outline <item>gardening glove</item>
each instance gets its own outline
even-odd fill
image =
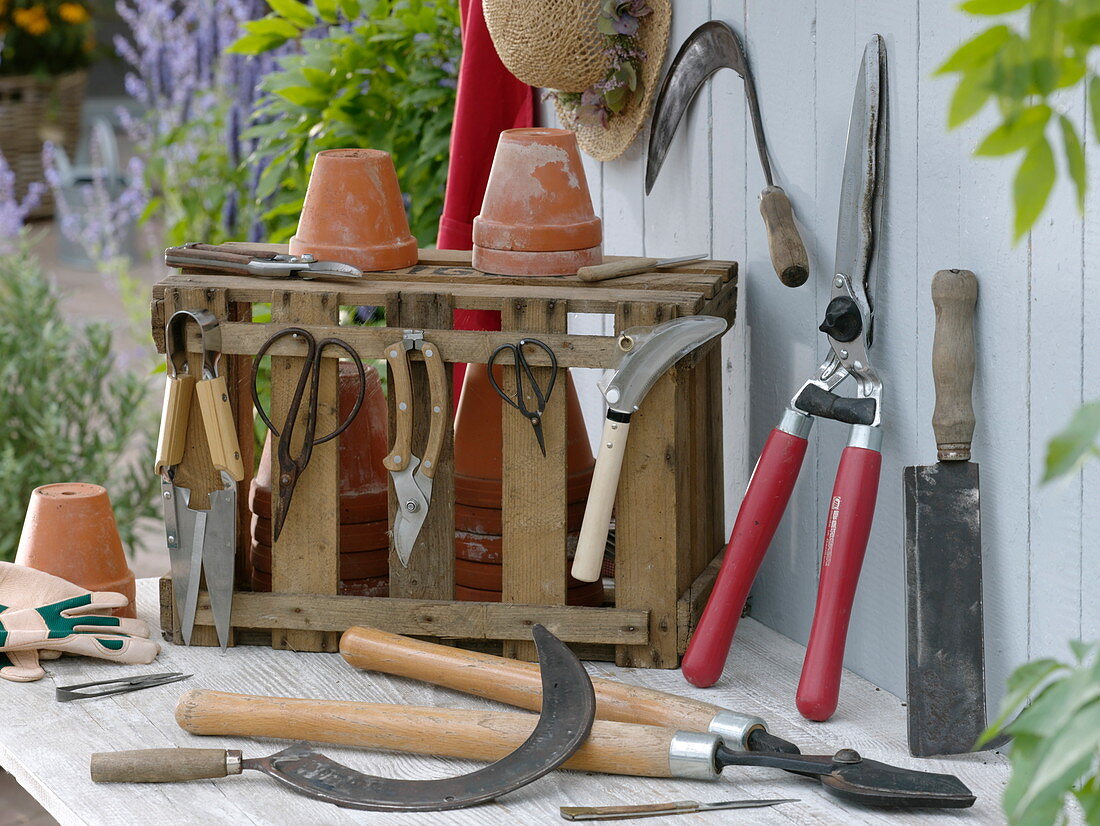
[[[86,594],[87,590],[54,575],[21,565],[0,561],[0,618],[5,610],[35,607]],[[40,649],[0,654],[0,678],[22,682],[36,681],[46,675],[38,661],[60,657],[61,652]]]
[[[125,606],[128,602],[125,596],[111,592],[85,592],[85,594],[38,607],[8,610],[0,614],[0,653],[18,652],[45,647],[59,651],[127,663],[150,663],[160,651],[157,643],[149,639],[149,625],[141,620],[104,615],[98,612]]]

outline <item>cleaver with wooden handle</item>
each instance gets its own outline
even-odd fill
[[[951,269],[938,272],[931,283],[936,322],[932,361],[936,398],[933,421],[939,460],[935,465],[903,468],[908,648],[907,668],[908,742],[912,756],[959,754],[970,751],[986,725],[981,537],[978,465],[969,461],[975,421],[972,398],[975,357],[973,321],[978,289],[977,280],[971,271]]]

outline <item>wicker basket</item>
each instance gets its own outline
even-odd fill
[[[0,76],[0,150],[15,174],[17,195],[21,198],[31,183],[44,180],[41,154],[43,143],[48,140],[64,148],[70,158],[75,156],[80,130],[81,113],[88,73],[82,70],[51,78],[30,75]],[[29,217],[38,218],[51,216],[54,210],[52,197],[48,193]]]

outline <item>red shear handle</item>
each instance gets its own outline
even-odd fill
[[[807,439],[773,428],[764,447],[739,510],[716,583],[682,660],[682,673],[689,682],[700,687],[712,686],[721,675],[737,624],[753,582],[792,493],[808,444]]]
[[[837,707],[847,630],[856,589],[874,515],[881,465],[881,455],[877,450],[848,446],[842,453],[831,499],[825,534],[818,593],[813,622],[796,697],[797,706],[802,716],[815,721],[826,721]]]

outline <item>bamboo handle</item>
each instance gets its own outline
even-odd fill
[[[428,376],[431,409],[429,434],[422,464],[422,474],[428,478],[434,478],[447,427],[449,402],[447,391],[447,377],[444,361],[437,346],[425,340],[420,347],[426,367]]]
[[[617,422],[607,418],[604,426],[571,572],[574,578],[587,582],[594,582],[600,578],[612,512],[615,500],[629,429],[629,422]]]
[[[655,258],[635,257],[578,268],[577,276],[583,281],[594,282],[650,271],[658,264],[659,260]]]
[[[536,712],[541,708],[541,673],[537,664],[442,645],[365,627],[351,627],[341,636],[340,653],[350,665],[367,670],[418,680]],[[709,703],[593,676],[598,719],[703,732],[722,709]]]
[[[244,480],[244,468],[236,432],[236,424],[229,400],[226,378],[222,375],[217,377],[200,381],[195,385],[195,393],[199,404],[212,462],[215,469],[226,472],[236,481]]]
[[[387,348],[386,357],[391,369],[395,407],[396,432],[391,452],[382,461],[387,470],[395,472],[402,470],[409,465],[412,443],[412,389],[410,372],[404,342],[400,341]]]
[[[972,388],[975,369],[975,343],[973,322],[978,290],[977,279],[972,271],[951,269],[938,271],[931,282],[936,323],[932,364],[936,393],[933,426],[937,441],[939,460],[969,461],[975,420],[972,398]]]
[[[769,186],[760,194],[760,209],[766,228],[771,259],[775,271],[782,283],[789,287],[799,287],[807,281],[809,274],[809,264],[806,250],[795,223],[791,204],[785,192],[777,186]]]
[[[174,467],[182,461],[186,442],[187,425],[195,380],[193,376],[184,374],[175,376],[167,375],[155,461],[155,472],[160,475],[168,468]]]
[[[91,756],[90,770],[92,780],[97,783],[118,782],[173,782],[224,777],[231,773],[240,774],[239,754],[220,749],[178,748],[164,748],[113,752],[96,753]],[[229,765],[232,757],[237,757],[233,761],[235,770],[230,770]]]
[[[288,739],[493,762],[511,753],[525,741],[537,723],[536,715],[522,713],[286,698],[235,694],[197,689],[182,694],[176,709],[176,718],[181,728],[193,734]],[[597,721],[584,745],[562,766],[567,769],[639,776],[670,777],[668,755],[674,729]]]

